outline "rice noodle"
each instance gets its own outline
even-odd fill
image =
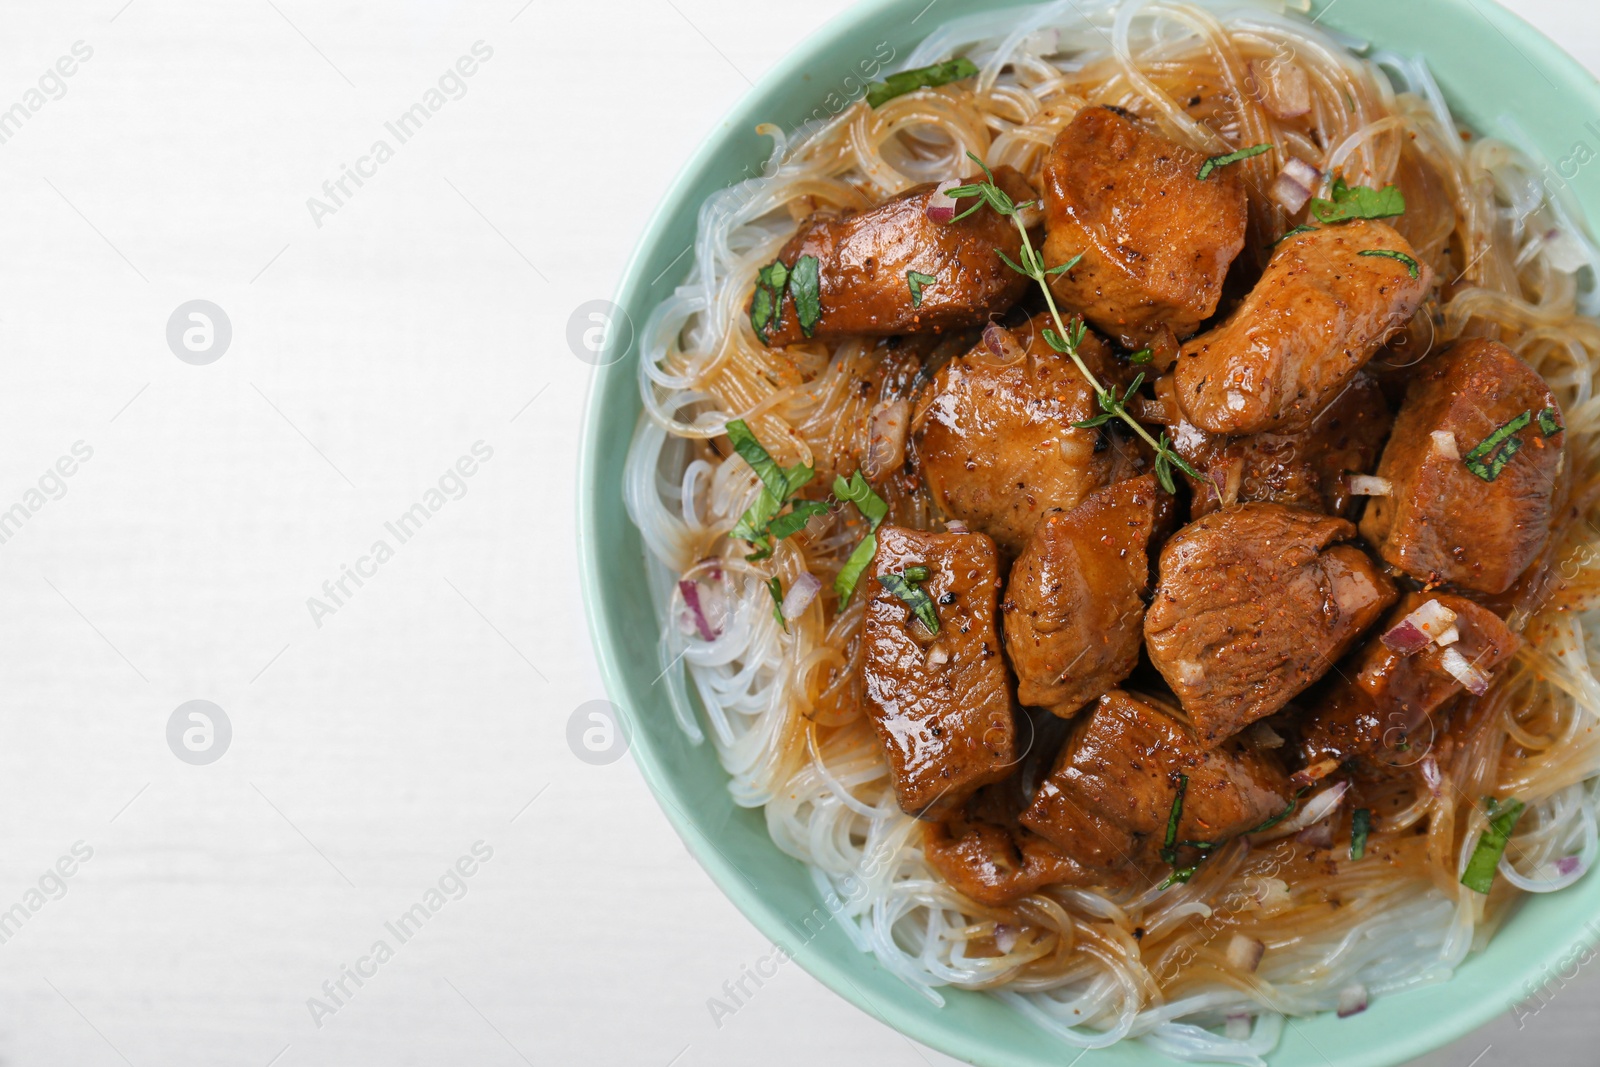
[[[716,193],[702,207],[689,275],[640,330],[643,415],[632,440],[622,491],[651,559],[651,591],[663,619],[662,684],[688,737],[713,743],[739,805],[763,808],[774,843],[808,864],[819,893],[855,945],[938,1004],[941,986],[988,990],[1070,1046],[1095,1049],[1132,1037],[1175,1059],[1262,1066],[1289,1016],[1336,1009],[1349,989],[1377,997],[1442,980],[1501,923],[1519,893],[1559,890],[1600,861],[1595,775],[1600,772],[1600,683],[1590,670],[1600,593],[1597,518],[1600,340],[1594,284],[1600,253],[1576,224],[1576,204],[1549,198],[1540,166],[1517,145],[1461,135],[1423,61],[1377,51],[1359,59],[1339,36],[1272,9],[1235,9],[1225,16],[1164,0],[1065,0],[1036,7],[979,12],[938,26],[901,61],[909,68],[964,54],[981,68],[977,79],[905,95],[873,110],[860,101],[792,140],[772,125],[773,154],[764,175]],[[1367,850],[1384,862],[1308,861],[1291,837],[1221,847],[1185,885],[1100,891],[1052,886],[1003,909],[980,906],[953,890],[925,861],[920,824],[900,811],[861,702],[861,602],[840,611],[831,580],[865,529],[849,511],[779,544],[772,559],[751,564],[727,532],[760,490],[747,464],[726,461],[709,445],[730,418],[743,417],[778,461],[846,475],[860,463],[875,400],[859,388],[877,358],[867,342],[807,342],[776,353],[758,343],[744,312],[755,275],[813,209],[858,209],[918,182],[966,178],[965,151],[1036,177],[1054,135],[1090,103],[1129,107],[1171,137],[1209,153],[1270,141],[1278,150],[1241,163],[1257,237],[1273,241],[1297,223],[1266,192],[1291,157],[1356,184],[1401,183],[1411,207],[1396,223],[1447,286],[1429,325],[1437,349],[1464,335],[1498,336],[1546,378],[1562,402],[1572,463],[1571,522],[1552,534],[1553,581],[1513,617],[1528,642],[1500,681],[1469,706],[1451,744],[1382,786]],[[1501,866],[1506,886],[1486,900],[1456,882],[1484,818],[1472,797],[1514,795],[1529,804]],[[1310,111],[1282,120],[1246,89],[1247,78],[1281,60],[1305,72]],[[710,642],[672,622],[678,580],[699,581],[728,605]],[[814,604],[783,628],[773,617],[767,578],[788,589],[803,572],[823,580]],[[1248,983],[1227,965],[1234,937],[1270,946]],[[891,521],[930,528],[937,517],[914,495],[891,498]]]

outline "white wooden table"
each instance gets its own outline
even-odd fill
[[[572,531],[574,444],[590,369],[567,346],[568,320],[585,301],[609,296],[636,235],[679,165],[741,92],[845,0],[762,6],[734,0],[492,1],[319,4],[304,0],[34,2],[0,4],[0,257],[0,693],[0,1063],[30,1065],[596,1064],[941,1063],[787,966],[735,1017],[714,1024],[706,1000],[770,948],[718,893],[671,832],[627,760],[595,767],[575,758],[565,740],[573,711],[601,695],[578,599]],[[1590,1064],[1600,985],[1581,977],[1521,1031],[1507,1021],[1423,1062],[1464,1067],[1492,1043],[1482,1063]],[[1575,2],[1523,0],[1517,5],[1593,67],[1600,65],[1595,15]],[[195,699],[222,709],[202,720],[169,720]],[[196,299],[222,310],[190,320]]]

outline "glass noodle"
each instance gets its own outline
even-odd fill
[[[681,726],[697,741],[709,734],[739,805],[764,808],[773,842],[809,865],[821,894],[856,945],[936,1001],[941,986],[991,990],[1071,1045],[1098,1047],[1135,1037],[1176,1058],[1260,1065],[1286,1015],[1332,1010],[1352,985],[1376,996],[1443,979],[1497,927],[1519,895],[1567,886],[1597,860],[1600,684],[1590,670],[1600,565],[1597,536],[1600,327],[1592,318],[1597,254],[1564,203],[1551,199],[1538,166],[1511,144],[1461,133],[1421,60],[1370,51],[1291,14],[1260,7],[1221,12],[1184,4],[1073,1],[966,16],[941,26],[895,67],[917,67],[964,54],[981,68],[977,78],[896,98],[873,110],[860,100],[793,141],[776,126],[767,174],[714,195],[703,205],[688,278],[646,322],[640,371],[645,411],[632,441],[624,494],[652,558],[652,591],[663,619],[662,676]],[[728,420],[742,418],[781,465],[814,464],[822,485],[860,465],[875,395],[861,388],[879,357],[869,341],[806,342],[775,352],[758,343],[745,310],[755,277],[812,211],[862,209],[918,183],[970,176],[968,152],[1036,179],[1054,135],[1088,104],[1117,104],[1151,120],[1169,137],[1212,155],[1267,141],[1279,149],[1236,164],[1250,189],[1252,249],[1283,235],[1286,215],[1264,195],[1290,155],[1362,185],[1400,184],[1409,210],[1395,223],[1445,284],[1402,337],[1376,358],[1404,366],[1464,335],[1498,337],[1546,378],[1562,402],[1572,465],[1568,517],[1509,619],[1528,642],[1511,668],[1467,713],[1449,743],[1361,797],[1374,815],[1366,862],[1331,864],[1295,843],[1293,821],[1218,850],[1187,885],[1109,892],[1053,887],[1004,908],[980,907],[957,893],[923,859],[921,825],[900,811],[861,701],[861,601],[841,611],[831,581],[865,529],[849,506],[814,520],[806,536],[779,541],[772,559],[747,563],[748,546],[727,534],[761,488],[748,465],[710,448]],[[1490,794],[1528,802],[1488,898],[1457,882],[1485,818],[1479,799]],[[1306,116],[1282,121],[1257,102],[1254,77],[1273,62],[1293,62],[1308,74],[1312,105]],[[804,571],[823,580],[823,592],[783,628],[765,583],[775,574],[787,590]],[[932,506],[919,492],[887,490],[891,523],[931,527]],[[1235,933],[1269,946],[1250,981],[1225,961]],[[1018,740],[1059,736],[1060,721],[1029,713]],[[679,582],[692,581],[711,640],[690,616]]]

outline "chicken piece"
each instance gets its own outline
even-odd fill
[[[1244,246],[1247,217],[1244,187],[1236,168],[1220,167],[1202,181],[1197,177],[1207,157],[1162,137],[1117,108],[1087,107],[1056,138],[1043,168],[1047,233],[1043,254],[1052,268],[1083,254],[1075,268],[1050,279],[1056,297],[1129,348],[1140,348],[1154,340],[1164,326],[1181,338],[1189,335],[1216,310],[1229,266]]]
[[[1559,404],[1542,378],[1506,347],[1492,340],[1464,340],[1420,367],[1408,391],[1376,473],[1392,483],[1389,496],[1373,498],[1361,522],[1361,532],[1387,562],[1419,580],[1441,579],[1491,595],[1507,590],[1542,550],[1556,510],[1553,502],[1562,469],[1565,439]],[[1528,423],[1505,439],[1498,454],[1483,457],[1477,474],[1467,465],[1474,449],[1507,423],[1525,417]],[[1447,435],[1460,459],[1441,451],[1436,435]]]
[[[1079,720],[1052,771],[1020,818],[1021,823],[1064,850],[1070,857],[1087,866],[1149,868],[1162,861],[1160,854],[1182,775],[1187,778],[1175,841],[1220,842],[1261,825],[1287,808],[1290,785],[1271,756],[1236,742],[1221,748],[1202,742],[1173,709],[1157,699],[1113,689]],[[1200,850],[1180,847],[1174,857],[1180,866],[1197,861]]]
[[[1020,552],[1045,512],[1053,508],[1071,509],[1096,489],[1137,472],[1144,460],[1138,446],[1111,427],[1079,428],[1072,425],[1100,414],[1093,390],[1068,357],[1054,350],[1041,337],[1050,317],[1042,313],[1029,323],[1026,335],[1015,338],[1026,354],[1008,364],[983,344],[942,366],[912,418],[913,443],[925,483],[942,512],[990,535],[1009,556]],[[1093,334],[1086,334],[1079,355],[1102,382],[1122,382],[1128,371]]]
[[[984,905],[1003,906],[1046,885],[1105,886],[1119,880],[1105,872],[1084,867],[1056,846],[1018,823],[1018,815],[1028,801],[1022,787],[1023,774],[1015,773],[1003,781],[978,790],[969,802],[944,823],[928,823],[924,832],[924,853],[930,864],[963,894]]]
[[[1168,542],[1161,553],[1159,585],[1145,618],[1145,636],[1151,660],[1172,688],[1205,745],[1211,747],[1278,709],[1324,674],[1397,597],[1392,583],[1359,547],[1337,543],[1353,536],[1356,528],[1347,521],[1277,504],[1253,502],[1215,513],[1189,524]]]
[[[1070,511],[1048,512],[1012,568],[1003,605],[1006,650],[1018,680],[1018,699],[1023,705],[1043,707],[1064,718],[1117,685],[1136,667],[1142,642],[1143,598],[1149,589],[1149,541],[1157,523],[1162,498],[1152,473],[1098,490]]]
[[[1260,280],[1238,308],[1220,325],[1183,345],[1175,369],[1178,402],[1189,421],[1207,432],[1235,435],[1306,427],[1339,393],[1393,332],[1405,326],[1431,288],[1433,276],[1426,264],[1416,262],[1412,248],[1396,231],[1381,222],[1354,220],[1286,238],[1279,244]]]
[[[867,710],[888,758],[897,798],[903,810],[918,817],[939,818],[958,808],[976,788],[1004,778],[1016,761],[1013,698],[997,632],[998,557],[992,540],[981,534],[938,534],[887,525],[878,529],[876,552],[866,578],[864,682]],[[931,634],[909,604],[882,582],[886,575],[901,575],[914,565],[928,568],[928,578],[912,585],[928,596],[939,623],[937,634]]]
[[[779,313],[765,340],[775,348],[809,338],[829,340],[852,335],[883,336],[977,326],[1014,305],[1030,285],[1028,279],[1007,267],[996,251],[1017,261],[1022,240],[1014,222],[986,207],[959,221],[935,222],[924,213],[938,185],[926,182],[869,209],[852,214],[817,214],[808,219],[777,257],[791,270],[805,255],[817,258],[820,314],[808,335],[802,328],[791,282],[781,296]],[[994,167],[995,183],[1018,203],[1036,198],[1033,189],[1013,167]],[[974,201],[958,201],[958,214]],[[759,285],[751,306],[762,299]]]
[[[1170,431],[1175,449],[1203,475],[1201,479],[1188,478],[1192,491],[1191,516],[1197,518],[1234,503],[1275,502],[1347,517],[1357,499],[1351,495],[1348,476],[1372,470],[1393,419],[1381,388],[1366,372],[1358,372],[1339,397],[1322,410],[1305,430],[1294,433],[1264,433],[1232,438],[1209,434],[1183,419]],[[1168,385],[1170,377],[1158,382],[1158,392]]]
[[[1302,722],[1302,752],[1308,765],[1364,757],[1392,764],[1410,765],[1425,756],[1435,733],[1432,716],[1464,689],[1462,683],[1442,665],[1447,649],[1434,642],[1409,656],[1389,648],[1377,635],[1368,642]],[[1487,679],[1516,653],[1522,642],[1495,613],[1465,598],[1448,594],[1412,592],[1403,597],[1384,622],[1385,633],[1430,599],[1456,613],[1454,624],[1460,638],[1449,646]]]

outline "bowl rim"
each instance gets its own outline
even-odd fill
[[[743,90],[682,164],[658,202],[624,266],[613,299],[617,308],[649,310],[655,303],[641,304],[651,283],[643,280],[649,259],[680,211],[697,211],[701,200],[688,197],[752,100],[806,78],[804,65],[829,45],[850,38],[875,16],[912,0],[858,0],[797,41],[752,85]],[[615,507],[631,525],[619,497],[607,503],[603,498],[619,488],[599,481],[604,473],[597,459],[610,377],[621,373],[636,382],[634,347],[627,347],[618,359],[593,369],[582,414],[576,477],[579,580],[592,642],[605,688],[625,719],[634,712],[622,662],[630,653],[605,605],[606,561],[601,555],[602,507]],[[686,799],[641,730],[627,731],[634,762],[667,820],[717,887],[767,940],[781,946],[794,931],[772,903],[749,886],[747,878],[679,802]],[[1385,1034],[1380,1050],[1337,1055],[1340,1067],[1392,1067],[1450,1043],[1513,1008],[1517,1002],[1501,993],[1465,992],[1455,1011],[1420,1020],[1410,1015],[1404,1032]],[[945,1054],[973,1063],[1000,1063],[993,1048],[949,1029],[930,1031],[917,1017],[891,1004],[877,1003],[853,981],[846,966],[807,945],[789,955],[825,986],[884,1025]],[[1529,23],[1494,0],[1430,0],[1464,18],[1481,17],[1531,64],[1543,64],[1580,95],[1574,104],[1600,116],[1600,80]],[[1590,945],[1600,938],[1600,894],[1589,892],[1595,903],[1589,921],[1566,938],[1528,947],[1520,974],[1506,976],[1505,985],[1545,973],[1590,936]],[[1311,0],[1318,19],[1340,0]],[[1029,7],[1041,0],[1000,0],[996,7]],[[1106,1048],[1076,1057],[1088,1064],[1102,1060]],[[1150,1049],[1150,1062],[1177,1062]],[[644,316],[631,316],[635,339]],[[1518,918],[1512,913],[1501,923],[1502,931]],[[861,952],[862,963],[875,962],[871,953]],[[1403,998],[1403,994],[1390,994],[1375,1003]],[[1459,967],[1447,984],[1459,984]],[[1469,952],[1462,967],[1483,951]],[[1576,894],[1582,883],[1562,892]],[[1075,1047],[1060,1043],[1064,1055]]]

